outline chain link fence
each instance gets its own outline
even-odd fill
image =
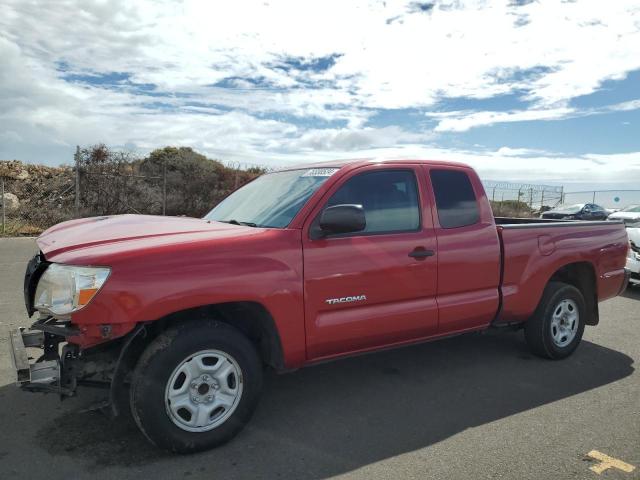
[[[45,167],[34,166],[33,168],[19,169],[16,174],[8,175],[0,175],[0,235],[33,235],[39,233],[53,224],[73,218],[73,201],[74,191],[73,172],[69,169],[49,169]]]
[[[551,209],[562,202],[563,193],[563,187],[538,184],[524,184],[486,180],[483,184],[492,206],[493,211],[496,216],[515,217],[532,217],[537,216],[542,212]]]
[[[74,159],[73,166],[49,167],[12,161],[0,161],[0,236],[36,235],[54,224],[75,218],[129,213],[157,215],[179,215],[201,217],[231,192],[268,169],[257,165],[226,165],[198,154],[189,148],[167,148],[155,151],[145,158],[135,158],[128,152],[113,151],[102,145],[82,149],[78,147]]]
[[[137,161],[127,152],[111,151],[107,149],[82,149],[78,148],[74,157],[74,217],[82,217],[132,213],[139,214],[153,214],[158,215],[166,213],[166,167],[159,172],[145,170],[143,162]]]

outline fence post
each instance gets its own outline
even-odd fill
[[[541,192],[541,202],[540,211],[542,214],[542,212],[544,205],[544,195],[545,191],[544,188]]]
[[[596,201],[596,191],[594,191],[593,194],[593,198],[592,203],[594,203],[595,205]]]
[[[74,156],[75,168],[75,217],[77,218],[79,217],[80,201],[80,174],[79,170],[80,154],[80,149],[78,145],[76,148],[76,152]]]
[[[5,211],[5,192],[4,179],[0,179],[1,187],[1,194],[0,199],[2,203],[2,234],[4,235],[6,231],[5,228],[5,218],[6,220]]]
[[[165,216],[166,214],[166,198],[167,200],[166,192],[167,178],[166,157],[163,162],[163,181],[162,202],[162,215]]]

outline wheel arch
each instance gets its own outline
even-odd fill
[[[169,328],[181,322],[202,319],[214,319],[232,326],[241,331],[254,345],[262,362],[279,372],[285,370],[284,355],[281,340],[274,319],[270,313],[262,304],[252,301],[236,301],[223,303],[204,305],[171,313],[157,320],[141,323],[129,334],[122,339],[113,373],[110,390],[110,401],[113,414],[117,416],[123,411],[123,402],[128,403],[125,384],[128,373],[134,369],[138,360],[146,348],[156,337]]]
[[[150,337],[154,337],[176,323],[188,320],[207,319],[214,319],[230,325],[238,329],[253,342],[263,363],[277,370],[284,370],[284,355],[281,340],[274,319],[268,310],[260,303],[253,301],[235,301],[222,303],[204,305],[175,312],[147,324],[147,328],[151,334]]]
[[[588,325],[597,325],[599,322],[599,313],[598,302],[596,273],[594,265],[591,262],[585,261],[571,263],[564,265],[555,271],[549,279],[547,283],[554,281],[559,281],[576,287],[583,295],[587,309],[588,314],[585,323]]]

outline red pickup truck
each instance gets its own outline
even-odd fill
[[[521,328],[533,353],[551,359],[562,359],[576,350],[586,325],[598,324],[598,302],[619,295],[627,283],[626,260],[628,241],[622,222],[582,222],[495,218],[479,178],[471,168],[460,164],[429,161],[389,161],[357,160],[308,165],[265,174],[234,192],[202,219],[133,215],[86,218],[62,223],[47,230],[37,240],[40,251],[28,265],[24,285],[27,311],[40,317],[29,330],[13,331],[10,339],[19,383],[26,390],[73,395],[79,385],[107,387],[112,413],[130,413],[149,440],[158,446],[178,453],[207,449],[229,440],[248,422],[258,401],[265,366],[282,372],[330,359],[497,327]],[[30,348],[43,349],[37,361],[29,361]]]

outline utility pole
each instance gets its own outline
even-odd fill
[[[0,179],[1,187],[1,198],[0,198],[2,202],[2,234],[4,235],[6,230],[5,229],[6,218],[5,211],[5,194],[4,179]]]
[[[529,195],[529,209],[532,210],[533,208],[533,188],[530,188]]]
[[[165,156],[163,163],[163,183],[162,204],[162,215],[165,216],[166,214],[166,201],[167,197],[166,195],[167,173],[167,167],[166,165],[167,161]]]
[[[75,168],[75,217],[77,218],[79,217],[80,203],[80,173],[79,169],[80,157],[80,148],[78,145],[76,148],[76,152],[74,156]]]

